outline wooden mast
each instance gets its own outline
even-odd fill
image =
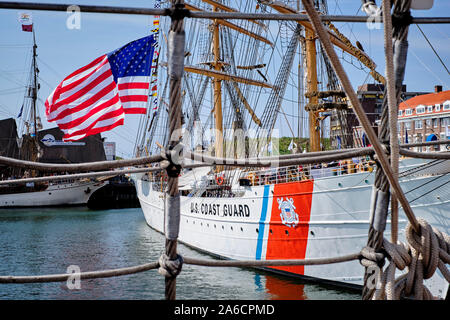
[[[215,156],[219,158],[223,158],[223,126],[222,105],[221,80],[217,78],[213,78],[214,94],[214,105],[215,127]],[[217,20],[213,20],[213,51],[214,59],[213,66],[216,71],[221,71],[222,67],[220,60],[220,45],[219,24]],[[223,170],[223,166],[217,166],[215,171],[219,172]],[[217,12],[218,11],[218,7],[214,6],[212,11]]]
[[[306,50],[307,64],[307,93],[318,92],[317,66],[316,51],[316,36],[314,31],[310,29],[305,29]],[[310,152],[314,152],[321,151],[320,142],[320,125],[316,122],[318,121],[319,113],[315,111],[309,111],[309,136]],[[314,105],[318,104],[318,95],[312,95],[309,99],[309,103]]]

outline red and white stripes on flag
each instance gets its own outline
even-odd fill
[[[150,76],[129,76],[128,77],[118,78],[118,91],[121,102],[123,107],[126,114],[146,114],[147,103],[148,99]]]
[[[100,57],[66,77],[49,96],[45,103],[48,122],[56,122],[58,126],[64,133],[63,141],[79,140],[87,136],[110,130],[124,123],[125,114],[146,114],[149,93],[150,71],[150,65],[153,52],[150,48],[153,42],[153,37],[148,41],[147,37],[135,41],[113,52]],[[148,50],[149,59],[145,58]]]
[[[86,66],[79,69],[64,79],[45,101],[48,122],[56,122],[64,134],[63,140],[78,140],[90,135],[109,130],[124,123],[124,110],[120,102],[118,89],[114,81],[106,54],[98,58]]]

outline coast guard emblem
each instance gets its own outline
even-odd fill
[[[289,227],[294,227],[298,224],[299,220],[298,214],[294,211],[297,208],[294,206],[294,202],[293,198],[288,199],[287,197],[285,201],[283,201],[283,197],[277,199],[279,206],[280,211],[281,209],[280,216],[283,224]]]

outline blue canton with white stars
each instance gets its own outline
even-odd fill
[[[150,76],[151,72],[151,67],[155,41],[153,35],[151,35],[146,37],[133,41],[114,51],[107,54],[113,76],[116,83],[118,78],[133,76]]]

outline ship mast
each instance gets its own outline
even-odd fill
[[[213,22],[211,27],[212,33],[212,45],[213,61],[208,63],[212,69],[206,69],[193,66],[185,66],[184,69],[187,72],[201,74],[212,78],[213,86],[214,104],[213,109],[215,121],[215,156],[221,158],[224,156],[223,146],[224,142],[223,127],[222,92],[222,81],[228,81],[269,88],[273,87],[266,82],[251,79],[231,74],[223,71],[224,63],[221,59],[220,54],[220,26],[224,26],[247,36],[263,42],[272,45],[270,41],[263,37],[255,33],[245,29],[235,24],[223,19],[212,19]],[[238,11],[215,0],[201,0],[212,6],[214,12],[222,11],[231,12]],[[237,86],[233,84],[235,90],[247,109],[251,109]],[[193,11],[203,11],[203,10],[189,3],[185,3],[186,8]],[[223,165],[218,165],[215,172],[219,172],[223,170]],[[260,25],[259,21],[249,20],[254,23]]]
[[[35,36],[35,30],[34,25],[32,29],[33,35],[33,79],[32,102],[32,106],[33,128],[34,132],[30,134],[31,138],[30,144],[31,150],[31,161],[36,162],[38,159],[39,146],[38,143],[38,136],[37,113],[37,94],[39,86],[37,79],[37,74],[38,72],[36,60],[37,54],[37,46]],[[31,170],[31,176],[34,177],[36,176],[36,170]]]
[[[318,92],[317,62],[316,37],[315,32],[310,29],[306,29],[305,31],[307,66],[307,93]],[[320,127],[317,122],[318,122],[319,112],[312,110],[309,113],[309,140],[310,152],[314,152],[321,151],[320,140]],[[309,99],[309,104],[314,105],[318,105],[318,99],[317,95],[312,95]]]
[[[37,66],[36,62],[37,52],[37,48],[35,36],[35,31],[34,26],[32,30],[33,34],[33,63],[32,61],[33,67],[33,80],[32,103],[32,109],[34,130],[32,136],[35,144],[37,144],[37,138],[38,140],[37,133],[37,93],[38,89],[37,76]],[[37,153],[33,151],[32,156],[32,161],[36,161],[37,157]]]
[[[223,159],[223,127],[222,104],[221,81],[218,77],[213,79],[214,93],[214,105],[215,127],[215,156]],[[213,66],[216,71],[221,71],[222,67],[220,60],[220,48],[219,25],[217,18],[213,22],[213,55],[214,57]],[[216,171],[218,172],[222,171],[223,167],[221,166],[217,166]],[[219,11],[217,6],[213,5],[213,11],[215,12]]]
[[[39,118],[37,114],[37,102],[39,85],[38,80],[38,73],[39,71],[37,67],[37,48],[34,25],[32,25],[33,40],[31,70],[27,92],[25,96],[25,100],[21,110],[21,114],[25,104],[31,98],[31,105],[27,103],[27,108],[29,105],[29,112],[24,124],[26,127],[26,131],[22,131],[22,141],[20,147],[21,158],[25,160],[36,162],[39,156],[39,148],[37,133],[38,135],[39,123],[38,125]],[[29,172],[33,178],[36,176],[36,170],[30,170]]]

